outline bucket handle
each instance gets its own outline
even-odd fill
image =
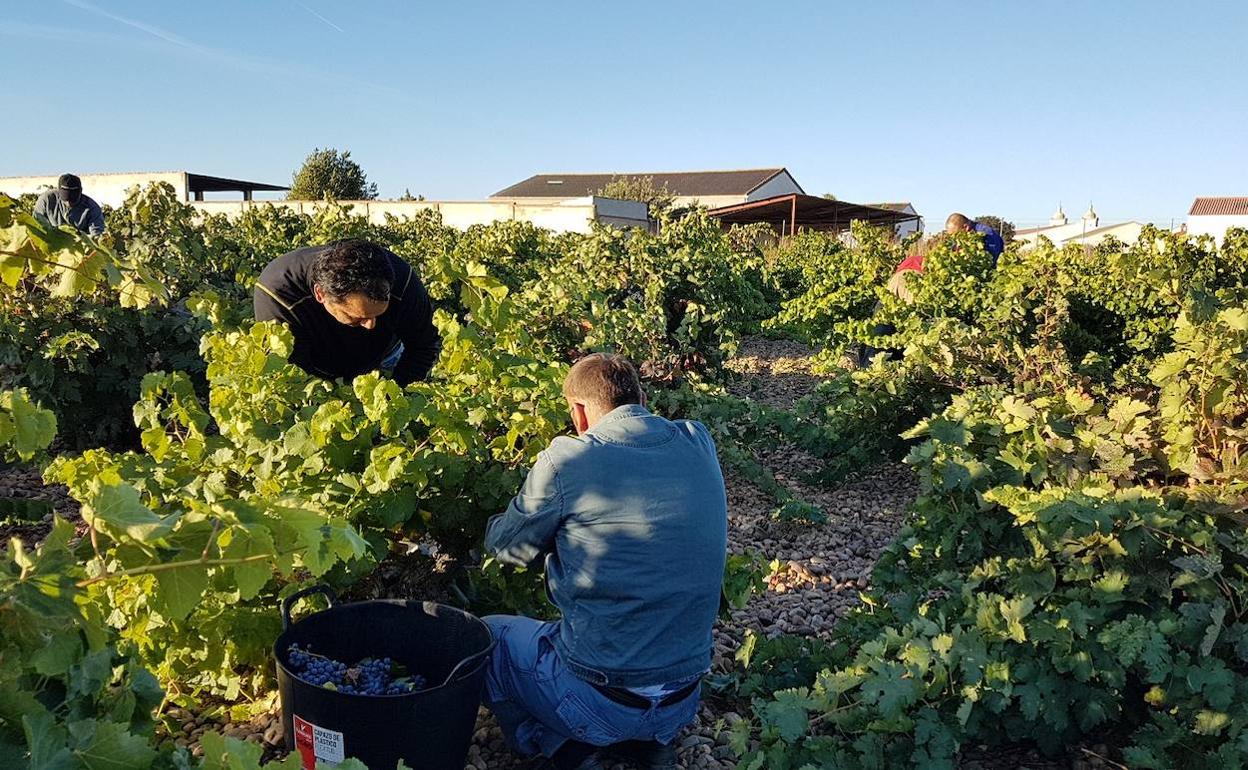
[[[319,593],[325,595],[331,608],[337,603],[337,595],[333,588],[325,584],[317,584],[296,592],[283,600],[281,604],[281,611],[284,631],[292,625],[291,610],[295,602],[302,598]]]
[[[497,642],[491,633],[491,637],[489,645],[484,649],[466,657],[457,663],[440,686],[445,686],[455,680],[458,673],[479,659],[489,656],[495,648]]]

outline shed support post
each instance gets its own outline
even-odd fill
[[[250,201],[253,199],[253,195],[252,190],[248,189],[243,189],[243,201]]]
[[[790,233],[790,235],[796,235],[797,229],[796,215],[797,203],[797,197],[792,195],[791,202]]]
[[[196,201],[204,201],[204,194],[202,190],[195,190],[193,193],[193,199]]]

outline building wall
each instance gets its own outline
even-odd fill
[[[1101,229],[1085,237],[1079,236],[1068,239],[1066,243],[1078,243],[1090,246],[1096,246],[1111,236],[1127,244],[1133,244],[1138,241],[1144,227],[1143,223],[1131,221]]]
[[[896,238],[903,239],[923,230],[923,224],[921,219],[904,222],[895,228]]]
[[[796,193],[803,195],[803,191],[790,174],[786,171],[777,175],[747,195],[744,200],[751,201],[761,200],[776,196]]]
[[[478,224],[487,224],[498,221],[523,220],[556,232],[572,232],[589,233],[595,221],[621,226],[648,227],[645,205],[639,202],[587,197],[563,201],[543,200],[536,202],[503,201],[343,201],[339,203],[350,206],[353,214],[365,216],[372,223],[385,224],[387,214],[398,218],[413,217],[425,210],[438,211],[446,225],[463,229]],[[193,201],[188,204],[204,213],[237,216],[250,207],[274,205],[310,215],[326,204],[320,201]]]
[[[80,174],[84,193],[102,205],[119,206],[124,202],[128,190],[136,186],[143,187],[155,182],[166,182],[172,185],[181,200],[188,200],[188,185],[186,172],[152,172],[140,173]],[[0,177],[0,192],[13,196],[31,193],[40,193],[56,186],[59,175],[47,176]]]
[[[1203,235],[1213,236],[1216,242],[1220,246],[1226,230],[1231,227],[1248,228],[1248,216],[1242,215],[1189,215],[1187,222],[1187,233],[1192,236]]]
[[[673,206],[679,208],[701,205],[709,208],[713,208],[744,203],[747,199],[745,195],[722,195],[720,196],[678,196],[674,199]]]
[[[1016,234],[1015,240],[1023,243],[1023,248],[1033,248],[1038,245],[1039,240],[1038,236],[1043,235],[1059,248],[1069,243],[1076,243],[1094,246],[1111,236],[1127,244],[1133,244],[1138,240],[1144,225],[1134,220],[1113,225],[1084,229],[1080,221],[1066,225],[1047,228],[1037,233]],[[1086,235],[1085,232],[1095,230]]]
[[[903,239],[917,232],[922,232],[923,228],[923,221],[921,218],[904,222],[896,226],[894,231],[898,239]],[[908,205],[902,211],[907,214],[913,215],[917,215],[917,212],[912,205]]]
[[[1016,233],[1014,240],[1023,242],[1027,246],[1033,247],[1039,244],[1039,236],[1043,235],[1051,241],[1054,245],[1059,247],[1064,244],[1067,240],[1080,237],[1087,231],[1097,228],[1091,224],[1086,225],[1080,218],[1065,225],[1047,227],[1037,232],[1025,233]]]

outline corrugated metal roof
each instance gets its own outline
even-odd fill
[[[1188,215],[1239,215],[1248,216],[1248,197],[1197,197],[1192,205]]]
[[[539,174],[499,191],[490,197],[499,198],[540,197],[577,197],[593,194],[615,179],[630,178],[651,178],[657,187],[665,187],[676,196],[746,195],[787,169],[777,168],[721,171],[602,173],[584,174]]]

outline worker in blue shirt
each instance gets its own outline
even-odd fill
[[[726,493],[715,445],[706,427],[695,421],[667,419],[649,412],[635,367],[623,357],[598,353],[582,358],[569,372],[563,388],[577,437],[559,436],[540,454],[517,497],[488,524],[485,546],[501,563],[522,566],[544,563],[548,594],[562,617],[546,622],[519,616],[486,616],[497,642],[487,671],[486,700],[512,749],[523,756],[545,755],[544,770],[605,770],[614,757],[622,757],[639,770],[678,770],[674,739],[697,715],[701,679],[712,666],[712,628],[718,611],[727,549]]]
[[[995,229],[988,225],[973,220],[960,213],[952,213],[946,221],[946,233],[955,234],[963,232],[975,232],[983,235],[984,248],[993,258],[995,267],[997,261],[1004,250],[1005,245],[1002,237]]]

